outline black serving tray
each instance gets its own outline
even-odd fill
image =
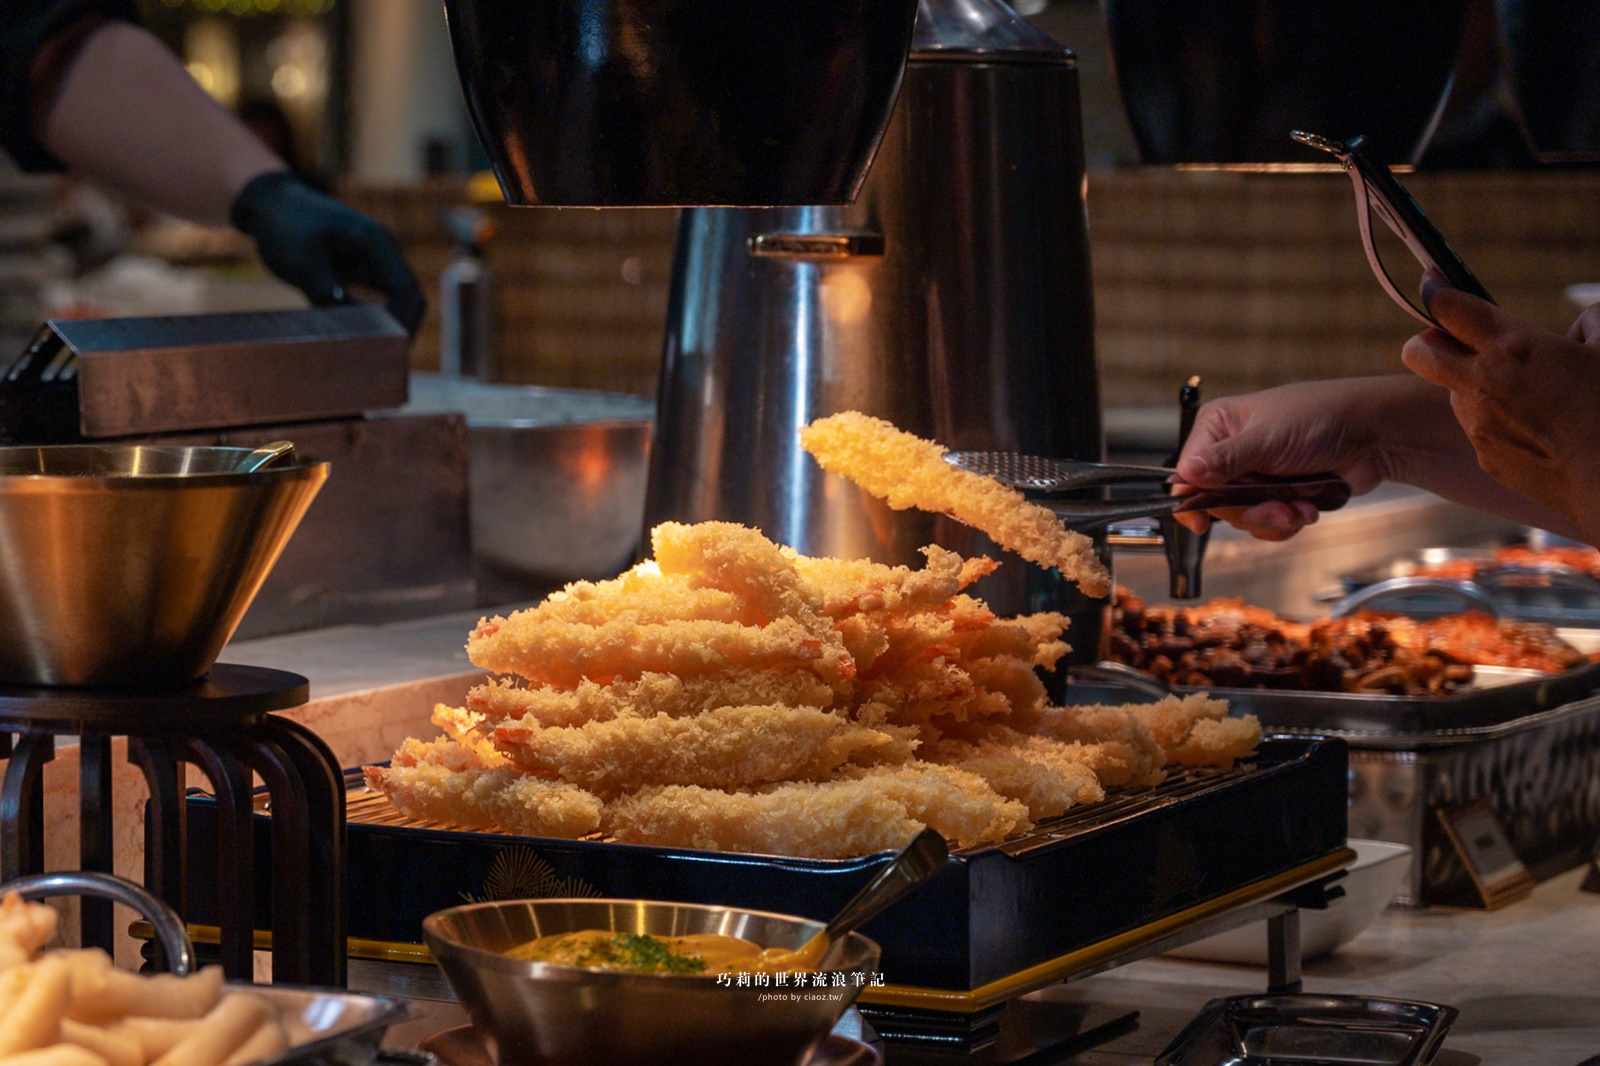
[[[1229,771],[1188,771],[1155,788],[1116,791],[1103,803],[1077,809],[1000,845],[954,851],[940,874],[862,929],[883,947],[881,970],[886,982],[925,989],[976,990],[1116,936],[1172,917],[1342,852],[1346,845],[1347,753],[1343,740],[1312,737],[1269,737],[1253,758]],[[576,896],[657,899],[776,911],[825,921],[889,859],[891,852],[847,860],[816,860],[622,844],[600,840],[563,840],[362,821],[359,808],[386,800],[356,791],[349,798],[346,929],[354,940],[419,944],[421,919],[433,911],[477,899]],[[189,870],[211,869],[216,804],[199,795],[189,798]],[[270,840],[268,815],[257,814],[258,922],[270,928]],[[217,911],[209,877],[190,877],[187,921],[205,925]]]

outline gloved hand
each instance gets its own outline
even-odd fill
[[[384,293],[389,311],[414,336],[426,309],[426,298],[391,235],[376,221],[334,198],[312,188],[286,170],[259,175],[244,186],[231,208],[230,219],[236,227],[256,240],[261,259],[274,274],[302,290],[314,305],[349,303],[348,283],[364,283]]]

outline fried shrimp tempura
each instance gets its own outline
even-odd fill
[[[1026,500],[1021,493],[994,480],[949,465],[943,460],[944,448],[898,429],[888,422],[851,411],[818,419],[800,431],[801,444],[824,469],[849,479],[898,510],[916,508],[943,514],[985,532],[997,543],[1044,567],[1056,567],[1088,596],[1103,597],[1111,594],[1110,574],[1095,556],[1090,538],[1065,528],[1051,510]]]
[[[625,717],[568,728],[533,728],[507,723],[494,730],[495,741],[523,770],[566,780],[605,795],[649,784],[689,784],[723,788],[763,784],[776,781],[820,779],[858,754],[895,745],[895,737],[812,707],[773,706],[723,707],[688,717]]]
[[[620,842],[829,859],[851,857],[902,847],[925,826],[910,816],[905,806],[864,780],[776,785],[760,793],[731,793],[694,786],[669,785],[645,787],[606,806],[605,827]]]
[[[431,723],[442,729],[450,740],[464,749],[483,767],[505,766],[508,761],[494,746],[488,722],[484,715],[465,708],[453,708],[441,703],[436,704],[430,718]]]
[[[909,816],[963,847],[998,842],[1013,833],[1031,828],[1026,806],[997,792],[980,776],[962,769],[925,762],[913,762],[905,765],[858,770],[847,767],[844,772],[904,806]]]
[[[1054,751],[1044,745],[1014,747],[992,740],[975,743],[946,739],[927,745],[927,758],[935,762],[978,775],[1000,794],[1025,804],[1033,821],[1058,816],[1075,805],[1099,802],[1105,792],[1093,770],[1083,763],[1073,760],[1066,745]]]
[[[367,781],[409,817],[529,835],[573,837],[601,831],[629,843],[841,858],[900,846],[925,826],[963,847],[991,845],[1078,805],[1102,801],[1108,788],[1153,786],[1169,763],[1227,766],[1253,749],[1261,733],[1254,718],[1229,718],[1225,704],[1199,696],[1121,707],[1052,707],[1040,671],[1053,669],[1066,653],[1066,616],[1048,611],[1004,620],[966,590],[998,564],[929,546],[924,568],[802,556],[745,527],[725,523],[664,524],[652,536],[656,557],[609,581],[575,582],[536,606],[479,622],[467,645],[472,662],[501,675],[471,689],[463,707],[436,706],[432,720],[446,735],[428,743],[409,739],[387,767],[368,768]],[[935,446],[910,438],[918,447],[881,464],[883,474],[920,485],[925,460],[947,473]]]
[[[572,838],[583,836],[599,827],[602,806],[598,797],[574,785],[527,775],[507,766],[484,768],[469,751],[443,737],[429,745],[409,738],[395,754],[389,767],[365,767],[364,776],[368,787],[383,793],[400,812],[420,820],[451,823],[471,828],[498,829],[521,835]]]
[[[1094,706],[1044,707],[1029,728],[1030,734],[1066,745],[1072,757],[1093,769],[1102,784],[1108,787],[1158,785],[1164,778],[1165,753],[1142,721],[1125,708]]]
[[[693,587],[710,587],[734,594],[759,625],[787,618],[799,623],[818,640],[821,653],[817,668],[824,677],[834,681],[853,676],[856,668],[831,621],[822,615],[822,598],[801,576],[791,558],[755,529],[729,522],[706,522],[690,525],[668,522],[657,525],[651,534],[656,563],[665,575],[685,575]]]
[[[897,614],[937,609],[957,593],[998,568],[996,561],[983,557],[964,560],[957,554],[932,544],[922,549],[928,564],[920,570],[862,560],[802,556],[785,548],[800,574],[822,593],[822,610],[836,620],[860,612]]]
[[[1154,703],[1129,705],[1126,710],[1143,723],[1164,751],[1168,761],[1187,766],[1214,766],[1229,769],[1236,760],[1250,754],[1260,741],[1262,732],[1259,720],[1253,715],[1229,718],[1227,702],[1196,692],[1185,697],[1169,696]]]
[[[540,684],[571,688],[584,679],[606,682],[616,678],[633,681],[645,673],[712,674],[731,668],[755,667],[777,669],[815,665],[824,655],[819,641],[799,623],[784,617],[763,626],[700,620],[640,624],[626,617],[591,626],[534,618],[522,611],[480,622],[467,645],[469,659],[476,665],[495,673],[514,673]]]
[[[732,669],[715,674],[685,677],[661,673],[646,673],[631,681],[615,681],[605,686],[586,679],[572,689],[526,688],[504,679],[494,679],[467,692],[467,709],[480,713],[491,723],[513,722],[526,726],[560,727],[607,721],[620,717],[686,716],[721,707],[769,704],[826,708],[833,702],[836,693],[813,673],[805,670],[779,671]]]

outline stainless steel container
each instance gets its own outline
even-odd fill
[[[796,430],[815,417],[850,409],[886,418],[906,430],[960,449],[1000,449],[1094,460],[1103,452],[1084,200],[1084,174],[1076,59],[997,0],[922,0],[899,100],[861,195],[851,207],[687,210],[680,223],[645,522],[723,519],[750,524],[802,552],[921,565],[920,547],[935,541],[961,552],[994,552],[989,542],[948,520],[916,512],[895,512],[821,469],[800,449]],[[1001,612],[1065,608],[1075,615],[1074,644],[1092,653],[1098,642],[1100,605],[1087,603],[1058,576],[1008,555],[1005,566],[976,591]]]
[[[6,548],[0,567],[0,683],[11,685],[124,687],[184,683],[209,671],[329,473],[327,461],[304,456],[246,474],[236,471],[247,449],[96,444],[0,448],[0,541]]]

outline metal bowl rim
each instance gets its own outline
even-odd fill
[[[313,476],[320,471],[325,474],[331,467],[329,459],[298,452],[292,460],[253,471],[220,470],[167,473],[125,473],[103,472],[78,474],[27,472],[7,473],[0,469],[0,494],[11,488],[57,486],[93,486],[97,488],[124,488],[140,486],[167,486],[189,482],[219,485],[243,484],[251,482],[291,480]],[[31,452],[56,448],[80,447],[76,444],[20,448]],[[216,448],[207,450],[223,450],[247,454],[254,449],[244,448]],[[0,459],[8,449],[0,446]]]
[[[664,977],[691,988],[699,984],[716,986],[717,974],[657,974],[602,970],[532,961],[464,943],[439,931],[437,927],[443,916],[518,906],[553,904],[580,904],[664,907],[744,915],[780,920],[813,927],[812,932],[825,928],[825,922],[783,913],[717,905],[619,898],[555,897],[535,899],[486,901],[447,908],[428,915],[422,920],[422,931],[426,940],[436,940],[465,955],[475,968],[483,968],[500,973],[525,974],[529,977],[574,980],[580,975],[587,980],[617,983]],[[859,932],[851,932],[845,943],[869,948],[869,958],[881,958],[881,945]]]

